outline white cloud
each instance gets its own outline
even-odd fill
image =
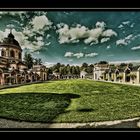
[[[52,24],[53,23],[49,20],[48,19],[45,15],[41,15],[43,16],[35,16],[35,18],[31,21],[31,25],[32,24],[35,31],[40,30],[38,29],[42,29],[46,26],[50,27]]]
[[[118,27],[120,29],[124,27],[121,23]]]
[[[137,47],[132,47],[131,50],[139,50],[140,48],[140,46],[135,46]]]
[[[117,33],[111,29],[107,29],[109,30],[104,31],[102,35],[102,36],[106,37],[117,36]]]
[[[124,25],[129,25],[130,23],[130,21],[125,21],[121,23]]]
[[[129,42],[130,44],[132,39],[133,41],[133,37],[134,38],[132,34],[129,35],[123,39],[118,40],[116,41],[116,45],[124,45],[125,46],[129,44]]]
[[[101,35],[102,35],[103,31],[103,29],[101,28],[94,28],[96,29],[91,29],[89,32],[89,34],[88,38],[83,41],[87,44],[88,44],[92,42],[95,44],[98,44],[99,42],[99,40],[98,40]]]
[[[127,45],[128,43],[124,40],[126,39],[121,39],[116,41],[116,45]]]
[[[48,40],[51,36],[50,34],[47,34],[46,38],[47,37]]]
[[[101,40],[101,44],[102,43],[106,42],[111,39],[109,38],[102,38]]]
[[[109,44],[106,48],[106,49],[110,49],[111,47]]]
[[[0,11],[0,15],[2,16],[6,15],[17,16],[17,15],[21,17],[23,15],[21,14],[26,14],[28,12],[24,11],[9,11],[11,12],[7,11]]]
[[[99,43],[99,39],[100,37],[103,38],[111,38],[113,36],[117,36],[117,33],[111,29],[107,29],[107,30],[105,29],[106,25],[104,22],[97,22],[95,26],[95,28],[90,29],[87,27],[83,26],[79,24],[76,25],[76,27],[70,27],[66,24],[62,23],[58,24],[57,25],[58,30],[56,31],[59,35],[59,42],[60,44],[67,43],[76,43],[80,41],[80,39],[83,39],[84,43],[87,44],[95,44]],[[110,39],[106,39],[107,42]],[[103,39],[102,41],[104,41]]]
[[[98,55],[98,53],[93,52],[95,53],[82,53],[84,52],[76,53],[70,52],[66,52],[64,56],[65,57],[71,58],[76,57],[77,59],[85,57],[94,57]]]
[[[96,28],[100,28],[105,29],[106,25],[105,22],[97,22],[96,24]]]
[[[72,55],[76,57],[79,58],[77,59],[84,57],[84,54],[82,53],[76,53]]]
[[[98,55],[98,53],[88,53],[90,54],[85,54],[85,57],[94,57]]]
[[[134,27],[135,23],[133,23],[129,26],[132,28]]]
[[[36,38],[37,41],[42,41],[43,39],[43,37],[41,36],[37,37]]]
[[[65,57],[75,57],[79,59],[80,58],[84,57],[84,53],[80,53],[82,52],[78,53],[68,52],[66,52],[64,56]]]
[[[49,42],[45,44],[45,45],[49,46],[51,43],[52,42]]]
[[[70,27],[66,24],[63,24],[63,27],[57,30],[57,33],[59,33],[59,42],[60,44],[64,43],[68,43],[72,42],[70,43],[75,43],[79,42],[79,39],[84,38],[87,36],[87,31],[88,29],[84,26],[78,27],[80,26],[74,27],[68,28]],[[62,24],[61,25],[62,27]]]
[[[66,52],[64,56],[67,57],[72,57],[74,53],[70,52]]]

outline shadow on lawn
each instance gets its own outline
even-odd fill
[[[9,119],[21,121],[38,122],[53,122],[54,119],[59,115],[63,113],[65,113],[65,109],[70,105],[71,101],[71,99],[78,98],[80,97],[80,95],[68,93],[61,94],[53,93],[14,93],[10,94],[6,94],[0,95],[0,117]]]

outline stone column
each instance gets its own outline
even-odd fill
[[[137,75],[136,80],[137,84],[139,84],[140,82],[140,71],[138,70],[136,74]]]
[[[123,79],[122,80],[124,84],[126,81],[126,73],[124,71],[123,75]]]
[[[1,85],[4,85],[5,83],[4,74],[2,73],[1,81]]]

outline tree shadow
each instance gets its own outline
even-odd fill
[[[61,94],[55,93],[14,93],[10,94],[4,94],[0,95],[0,117],[3,118],[21,121],[34,122],[46,122],[50,123],[61,114],[64,113],[65,113],[65,109],[70,105],[71,101],[71,99],[78,98],[80,98],[80,95],[68,93]]]
[[[81,112],[92,112],[94,110],[91,108],[78,108],[80,109],[76,109],[76,111]]]

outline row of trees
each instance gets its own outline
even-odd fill
[[[25,64],[27,65],[28,69],[31,69],[33,65],[38,65],[42,64],[42,60],[39,58],[40,59],[34,58],[33,57],[30,53],[28,53],[26,52],[23,59],[24,59]]]
[[[75,65],[71,66],[68,64],[66,65],[59,63],[55,64],[54,66],[50,67],[48,71],[50,72],[48,73],[58,72],[56,73],[61,73],[63,75],[71,74],[75,75],[79,75],[82,70],[87,72],[88,73],[92,73],[93,71],[93,65],[92,64],[90,65],[86,64],[88,63],[83,63],[81,67],[79,66],[73,66]]]
[[[88,73],[92,73],[93,71],[94,64],[93,66],[93,64],[89,65],[87,63],[83,63],[81,67],[79,66],[70,66],[69,64],[65,65],[60,63],[58,63],[53,66],[49,68],[48,69],[48,73],[51,74],[54,72],[58,72],[62,74],[63,75],[72,74],[79,75],[82,70],[87,72]],[[33,57],[30,53],[28,53],[26,52],[23,59],[24,59],[25,64],[27,65],[28,69],[31,69],[33,65],[38,65],[42,64],[42,60],[39,58],[40,59],[34,58]]]

